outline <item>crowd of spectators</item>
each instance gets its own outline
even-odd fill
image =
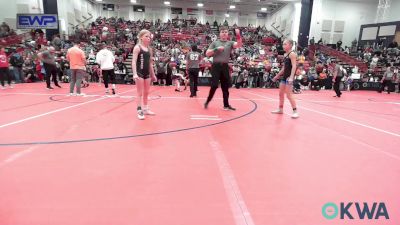
[[[58,77],[61,82],[69,82],[69,64],[65,58],[66,50],[72,46],[72,42],[79,42],[85,53],[88,61],[86,82],[101,82],[101,72],[95,61],[95,56],[102,43],[108,44],[111,50],[116,56],[115,69],[120,76],[120,81],[127,83],[132,83],[129,67],[129,57],[136,42],[138,32],[142,29],[149,29],[152,33],[156,74],[159,80],[158,85],[172,85],[173,70],[186,77],[186,56],[192,45],[197,45],[203,56],[210,43],[217,38],[219,26],[228,24],[218,24],[215,20],[211,26],[209,22],[202,24],[193,19],[186,20],[176,18],[164,23],[159,20],[151,22],[145,20],[127,21],[122,18],[98,18],[86,26],[76,26],[73,34],[67,38],[55,35],[50,42],[45,38],[42,30],[32,30],[30,39],[18,45],[7,46],[6,51],[9,58],[11,72],[16,82],[33,82],[43,80],[45,76],[43,66],[37,55],[52,45],[55,49]],[[282,41],[284,37],[278,37],[264,27],[255,27],[250,25],[246,27],[239,27],[234,23],[230,28],[239,28],[242,33],[244,43],[243,47],[233,51],[230,64],[232,79],[232,85],[237,88],[276,88],[279,84],[271,80],[280,70],[283,57]],[[360,74],[359,69],[325,53],[316,48],[311,55],[307,47],[297,52],[298,58],[298,66],[294,88],[296,94],[306,89],[317,90],[332,88],[332,80],[335,63],[341,63],[346,75],[343,79],[344,88],[350,89],[354,78],[353,74]],[[379,82],[390,78],[394,84],[399,82],[399,76],[395,67],[399,65],[400,57],[400,50],[395,42],[386,48],[376,49],[369,47],[362,49],[356,49],[357,54],[353,56],[369,64],[369,70],[360,75],[360,79]],[[203,57],[201,64],[200,77],[209,77],[212,58]],[[343,47],[339,41],[336,48],[348,54],[355,54],[354,47]],[[310,41],[311,46],[316,45],[323,45],[322,40],[315,42],[313,37]],[[0,30],[8,33],[12,31],[3,23]],[[384,68],[384,74],[378,74],[376,68]]]

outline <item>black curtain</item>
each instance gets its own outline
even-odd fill
[[[44,14],[58,14],[57,0],[43,0],[43,4]],[[58,34],[59,34],[60,24],[58,25],[59,29],[46,29],[46,36],[47,40],[51,41],[53,37],[53,35]]]
[[[309,36],[311,21],[312,12],[313,4],[313,0],[302,0],[301,3],[302,4],[301,13],[300,23],[298,41],[298,46],[302,48],[309,46],[308,45]]]

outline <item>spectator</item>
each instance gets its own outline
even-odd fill
[[[69,95],[71,96],[75,95],[74,91],[76,85],[76,93],[79,97],[84,95],[81,91],[81,84],[84,74],[85,76],[86,64],[86,57],[84,52],[80,49],[80,46],[77,42],[73,47],[69,49],[67,53],[66,58],[70,63],[71,73],[70,86],[70,90]]]
[[[385,87],[387,88],[387,93],[390,94],[391,90],[394,89],[393,86],[393,82],[395,77],[394,74],[394,67],[392,67],[388,66],[385,73],[384,74],[380,82],[381,82],[381,87],[379,91],[377,92],[382,93],[380,92],[384,91]]]
[[[96,61],[98,65],[99,64],[102,71],[103,78],[104,82],[104,85],[106,89],[106,94],[109,94],[109,90],[108,85],[111,80],[112,88],[112,94],[114,95],[117,93],[115,92],[116,86],[115,75],[114,68],[113,64],[115,60],[113,53],[109,50],[107,45],[103,45],[103,49],[97,53],[96,57]]]
[[[24,82],[25,78],[24,74],[22,70],[23,64],[24,64],[24,60],[21,54],[15,50],[14,51],[14,52],[10,58],[10,63],[13,68],[14,76],[15,81],[19,83],[20,82]]]
[[[10,88],[14,88],[13,87],[11,84],[11,76],[9,70],[9,64],[7,56],[4,47],[1,47],[0,50],[0,80],[2,88],[3,90],[5,87],[5,79],[7,79],[8,84]]]
[[[56,86],[60,88],[62,87],[58,84],[57,75],[57,70],[55,56],[55,51],[54,47],[50,47],[49,50],[44,51],[38,54],[39,59],[42,61],[45,72],[45,76],[47,88],[48,89],[50,90],[53,89],[50,84],[51,77],[55,85]]]

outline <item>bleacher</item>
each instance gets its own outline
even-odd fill
[[[323,53],[330,56],[335,58],[340,61],[345,63],[351,66],[357,66],[362,73],[363,73],[367,72],[368,68],[368,65],[364,62],[357,59],[345,53],[332,48],[327,46],[321,45],[316,45],[317,48]]]
[[[21,34],[10,36],[2,38],[0,38],[0,46],[5,47],[20,44],[25,40],[27,40],[31,39],[31,34],[29,32]]]

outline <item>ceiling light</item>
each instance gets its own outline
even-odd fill
[[[132,0],[129,2],[136,4],[137,2],[137,0]]]
[[[102,2],[102,0],[96,0],[96,2]]]
[[[166,5],[170,5],[171,3],[168,1],[164,1],[165,6]]]
[[[199,7],[203,7],[205,5],[202,3],[198,3],[197,6]]]
[[[267,11],[267,8],[261,8],[261,11]]]
[[[230,15],[229,14],[225,14],[225,17],[229,17]]]
[[[231,9],[235,9],[236,8],[235,5],[230,5],[229,9],[230,8]]]

